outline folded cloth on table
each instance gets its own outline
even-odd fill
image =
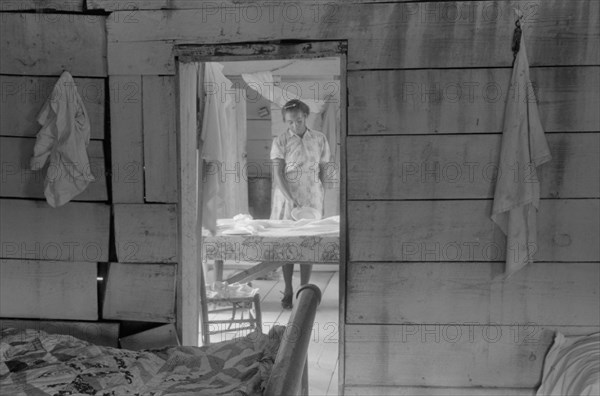
[[[291,236],[314,235],[332,235],[339,234],[339,225],[340,221],[339,216],[332,216],[321,220],[303,219],[298,221],[288,220],[271,220],[253,219],[248,215],[239,215],[231,219],[221,219],[217,220],[218,232],[222,235],[248,235],[271,236]]]
[[[229,221],[225,221],[226,219],[218,220],[217,225],[220,230],[222,235],[255,235],[264,228],[261,224],[254,221],[252,216],[248,214],[239,214],[233,217],[233,222]]]
[[[283,237],[306,236],[332,236],[339,235],[339,216],[334,216],[319,220],[314,220],[306,219],[294,222],[286,227],[270,227],[266,225],[265,230],[260,232],[260,236],[276,236]]]
[[[255,226],[249,225],[236,225],[231,228],[226,229],[221,232],[222,235],[253,235],[257,234],[258,230]]]

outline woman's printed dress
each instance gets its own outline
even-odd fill
[[[307,128],[302,138],[288,130],[274,138],[270,156],[272,160],[279,158],[284,160],[286,165],[284,176],[291,194],[301,206],[309,206],[323,214],[324,188],[319,178],[319,164],[330,162],[330,149],[325,135],[321,132]],[[291,204],[276,185],[273,192],[272,201],[271,219],[291,219]]]

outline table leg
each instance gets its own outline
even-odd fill
[[[223,279],[223,275],[224,261],[222,260],[214,260],[214,272],[215,270],[214,277],[214,281],[222,281]]]
[[[240,272],[228,278],[226,281],[230,284],[237,282],[241,283],[245,283],[255,279],[260,276],[285,264],[281,262],[261,262],[246,270]]]

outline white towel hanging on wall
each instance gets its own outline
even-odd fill
[[[540,197],[539,184],[536,171],[536,167],[550,160],[551,156],[539,116],[535,94],[530,79],[528,62],[523,34],[520,35],[520,43],[514,64],[506,102],[500,158],[491,218],[507,236],[506,245],[506,262],[505,277],[510,276],[532,260],[537,247],[537,233],[536,220]]]

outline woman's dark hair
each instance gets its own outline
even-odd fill
[[[285,104],[282,109],[282,115],[284,122],[285,120],[285,116],[286,112],[294,111],[298,111],[298,110],[305,114],[307,116],[309,115],[310,111],[308,105],[301,101],[297,99],[292,99]]]

